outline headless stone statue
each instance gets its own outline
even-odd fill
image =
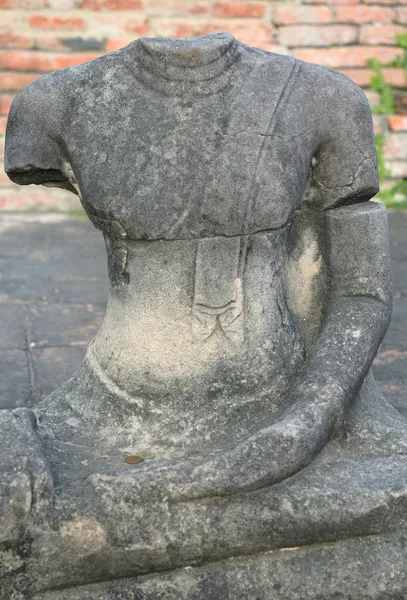
[[[224,33],[183,40],[142,38],[117,51],[90,62],[46,75],[19,92],[12,106],[7,130],[6,169],[14,183],[58,186],[77,193],[92,223],[104,233],[111,289],[105,319],[82,365],[69,381],[34,408],[0,412],[1,497],[0,530],[1,599],[69,600],[164,599],[211,600],[404,598],[407,591],[404,541],[407,537],[407,423],[382,397],[369,370],[391,318],[392,289],[386,208],[369,200],[378,192],[376,156],[369,105],[362,91],[346,77],[327,68],[251,48]]]

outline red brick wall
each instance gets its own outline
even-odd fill
[[[0,136],[4,136],[6,116],[13,97],[18,89],[46,72],[89,60],[103,53],[119,48],[135,38],[146,35],[176,37],[196,36],[216,31],[230,31],[243,42],[272,51],[290,53],[303,60],[321,63],[344,72],[364,88],[368,88],[371,74],[366,65],[367,58],[376,57],[385,62],[391,62],[399,52],[395,45],[396,35],[407,31],[407,0],[298,0],[288,1],[264,0],[191,0],[0,0]],[[65,192],[30,186],[24,190],[12,185],[0,169],[0,209],[9,211],[42,208],[66,208],[76,204]],[[395,117],[388,119],[375,117],[376,130],[387,134],[386,157],[395,177],[407,177],[407,118]],[[401,69],[385,69],[386,81],[402,89],[406,83],[404,73]],[[0,138],[0,152],[5,138]],[[370,93],[370,100],[375,101],[375,95]]]

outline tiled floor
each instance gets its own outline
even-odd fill
[[[31,405],[47,395],[72,375],[81,362],[88,344],[97,331],[103,317],[108,290],[106,267],[106,257],[102,235],[86,221],[67,219],[60,216],[43,216],[42,222],[17,219],[2,220],[0,230],[0,406],[5,407]]]

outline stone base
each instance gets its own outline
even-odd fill
[[[168,573],[79,587],[70,590],[48,592],[35,596],[35,600],[240,600],[404,600],[407,596],[407,530],[393,534],[346,539],[337,542],[277,550],[211,563],[197,568],[187,567]]]

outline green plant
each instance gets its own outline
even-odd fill
[[[396,182],[389,191],[390,194],[386,201],[385,199],[384,201],[388,207],[407,208],[407,179],[403,179]]]
[[[400,180],[389,189],[383,189],[378,193],[378,197],[389,207],[396,206],[400,208],[407,208],[407,180]],[[391,176],[391,170],[386,166],[384,154],[384,150],[385,138],[384,134],[377,134],[375,137],[377,157],[379,180],[382,187],[387,177]]]
[[[380,192],[378,196],[383,203],[389,208],[407,209],[407,198],[396,200],[395,195],[392,191],[392,189],[389,190],[385,190]]]
[[[371,79],[371,88],[378,93],[379,99],[379,103],[373,107],[372,112],[376,114],[385,115],[389,115],[394,114],[396,110],[394,96],[394,91],[392,87],[386,83],[383,71],[383,64],[376,58],[371,58],[368,62],[368,66],[374,73]],[[407,208],[407,179],[403,179],[396,182],[390,189],[386,189],[379,192],[378,197],[389,207]],[[384,152],[385,136],[378,133],[375,137],[378,165],[378,171],[381,187],[383,185],[387,177],[391,176],[391,170],[386,167]],[[395,68],[403,68],[406,73],[406,83],[407,81],[407,33],[397,36],[397,45],[404,51],[389,66]]]
[[[371,88],[379,94],[379,103],[371,109],[375,114],[388,115],[394,114],[395,110],[395,106],[394,95],[392,87],[385,82],[382,63],[376,58],[370,58],[367,63],[370,69],[374,70],[374,74],[371,79]]]
[[[395,60],[390,63],[390,66],[396,68],[403,68],[406,72],[406,78],[407,76],[407,33],[401,34],[396,37],[396,42],[398,47],[399,47],[403,50],[403,54],[398,56]]]
[[[386,167],[383,149],[384,149],[385,139],[384,134],[377,134],[375,137],[377,157],[379,178],[381,183],[389,176],[391,175],[391,170]]]

